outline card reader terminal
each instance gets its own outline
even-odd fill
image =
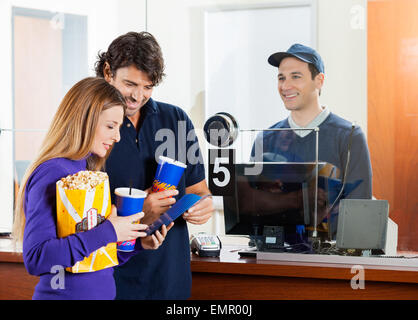
[[[201,257],[219,257],[221,248],[221,242],[218,236],[214,235],[210,235],[202,232],[192,236],[190,242],[191,251]]]

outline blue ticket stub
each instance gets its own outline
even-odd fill
[[[200,196],[195,194],[186,194],[170,208],[167,212],[160,216],[160,218],[150,225],[145,231],[149,235],[153,234],[157,230],[164,224],[167,226],[173,221],[194,205],[208,197],[211,197],[211,195]]]

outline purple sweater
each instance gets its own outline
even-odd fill
[[[23,257],[26,268],[30,274],[39,276],[40,280],[35,289],[33,299],[75,299],[79,300],[92,299],[115,299],[116,290],[113,275],[113,267],[94,272],[82,273],[72,273],[62,270],[73,265],[96,250],[108,244],[117,240],[116,233],[110,221],[106,220],[91,230],[74,234],[63,238],[57,238],[56,217],[56,181],[68,175],[73,174],[81,170],[86,170],[86,159],[76,161],[63,158],[56,158],[43,163],[33,172],[28,181],[25,191],[25,202],[24,206],[26,219],[23,244]],[[117,252],[119,264],[126,262],[132,255],[141,250],[140,241],[136,241],[137,245],[134,252],[128,253]],[[60,274],[64,274],[64,279],[60,278]]]

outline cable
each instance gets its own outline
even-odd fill
[[[351,154],[352,136],[355,128],[355,124],[353,123],[349,138],[348,148],[347,153],[347,158],[346,165],[344,171],[343,177],[341,190],[340,191],[329,210],[330,213],[341,196],[344,190],[348,168],[350,160]]]
[[[347,158],[345,167],[342,180],[342,184],[341,189],[331,206],[327,211],[327,219],[329,224],[330,224],[330,215],[334,207],[339,200],[343,193],[346,182],[346,178],[351,155],[352,138],[355,127],[355,123],[353,121],[349,137],[349,140],[347,150]],[[330,240],[331,238],[331,229],[329,225],[328,229],[328,236]]]

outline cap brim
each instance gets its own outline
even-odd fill
[[[294,56],[286,52],[279,52],[272,54],[268,59],[268,63],[273,66],[278,67],[283,59],[286,57],[290,57]]]
[[[271,66],[279,67],[280,64],[283,59],[289,57],[294,57],[307,63],[312,63],[312,62],[300,55],[295,54],[291,54],[287,52],[278,52],[276,53],[271,55],[268,59],[269,64],[273,65]]]

